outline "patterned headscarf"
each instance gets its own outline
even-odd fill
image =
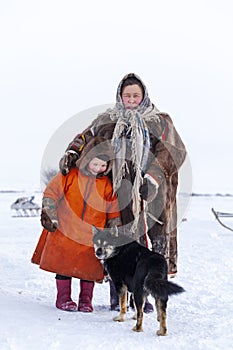
[[[143,114],[147,108],[151,106],[152,105],[148,95],[148,92],[146,87],[140,77],[133,73],[128,73],[130,74],[125,75],[119,84],[117,90],[116,99],[116,103],[115,108],[119,110],[125,111],[125,108],[121,98],[122,86],[125,80],[129,78],[136,78],[141,84],[143,88],[143,99],[137,109],[138,113],[139,113]]]

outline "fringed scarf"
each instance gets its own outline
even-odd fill
[[[155,115],[159,112],[151,103],[145,86],[139,77],[133,74],[137,79],[141,81],[144,88],[144,96],[143,100],[136,110],[125,109],[120,95],[122,83],[129,75],[123,78],[118,87],[117,94],[117,103],[110,113],[111,120],[116,121],[116,123],[111,141],[114,148],[114,159],[112,173],[113,171],[113,189],[115,194],[121,185],[121,182],[127,172],[129,172],[127,161],[132,162],[135,174],[135,178],[132,185],[132,209],[134,217],[134,221],[130,231],[135,231],[137,226],[141,209],[141,202],[139,190],[143,180],[143,174],[146,168],[150,146],[149,132],[145,121],[152,118],[155,120],[160,118]],[[127,152],[127,144],[130,145],[131,152]]]

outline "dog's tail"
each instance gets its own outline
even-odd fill
[[[145,290],[155,298],[166,299],[171,295],[181,293],[185,291],[182,287],[177,284],[174,283],[167,280],[159,279],[153,273],[149,273],[151,274],[148,274],[145,280],[144,286]]]

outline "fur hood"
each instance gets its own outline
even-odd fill
[[[111,170],[114,156],[113,149],[111,145],[111,142],[102,137],[97,136],[90,140],[83,148],[83,150],[79,158],[76,162],[76,165],[82,173],[86,175],[90,175],[90,172],[89,172],[87,167],[90,161],[95,157],[100,158],[103,156],[108,159],[107,163],[108,165],[106,171],[103,173],[99,174],[99,176],[107,175]]]

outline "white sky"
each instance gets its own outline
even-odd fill
[[[232,101],[233,81],[233,52],[232,41],[233,23],[232,19],[233,7],[231,0],[214,1],[208,0],[171,0],[119,1],[99,0],[80,1],[42,0],[38,1],[26,0],[0,0],[0,72],[1,158],[0,189],[33,186],[40,187],[40,170],[43,153],[50,139],[60,126],[77,113],[93,106],[114,103],[117,84],[127,72],[135,72],[143,79],[149,91],[149,96],[159,109],[170,114],[187,147],[193,171],[193,190],[197,192],[233,192],[232,179],[232,129],[233,105]],[[81,130],[74,130],[74,135]]]

